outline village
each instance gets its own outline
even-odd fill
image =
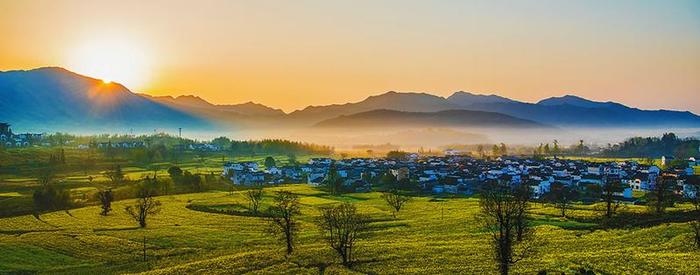
[[[641,164],[635,161],[615,161],[599,163],[580,160],[553,158],[541,159],[509,157],[500,157],[490,160],[478,159],[466,156],[420,157],[416,154],[410,154],[404,160],[380,158],[358,158],[335,160],[328,158],[312,158],[306,164],[277,167],[260,167],[257,162],[225,163],[222,175],[230,179],[234,184],[250,186],[289,183],[304,183],[314,186],[321,186],[332,173],[341,178],[343,187],[351,192],[367,192],[373,190],[373,183],[381,182],[381,178],[389,174],[392,181],[398,186],[412,190],[436,194],[453,194],[470,195],[476,193],[484,182],[491,181],[509,182],[515,185],[529,185],[533,198],[540,198],[552,190],[553,186],[564,186],[585,192],[587,188],[603,185],[605,181],[619,181],[625,189],[615,194],[618,200],[630,203],[635,203],[635,193],[643,194],[652,190],[657,178],[661,175],[675,179],[674,192],[678,195],[689,198],[695,198],[698,191],[685,181],[694,174],[693,166],[697,166],[700,162],[693,158],[679,162],[687,164],[682,167],[663,170],[658,166]],[[668,161],[665,156],[661,162]]]

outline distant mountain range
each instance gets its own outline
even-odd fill
[[[342,115],[338,117],[319,122],[314,126],[324,128],[381,128],[386,129],[394,127],[400,128],[411,127],[468,127],[491,128],[507,127],[510,128],[549,128],[549,127],[533,121],[521,119],[499,113],[479,111],[461,110],[449,110],[434,112],[409,112],[390,110],[375,110],[349,115]]]
[[[100,80],[80,75],[61,68],[50,67],[24,71],[16,71],[0,72],[0,121],[7,122],[25,129],[42,129],[56,131],[80,130],[92,129],[106,131],[121,131],[127,129],[150,130],[169,127],[185,127],[203,129],[213,126],[208,120],[167,106],[135,94],[119,83],[105,83]]]
[[[286,114],[281,110],[251,102],[232,105],[214,105],[196,96],[160,97],[135,94],[118,83],[104,83],[100,80],[77,74],[61,68],[51,67],[24,71],[0,72],[0,121],[31,128],[56,130],[62,127],[87,127],[110,130],[115,127],[145,129],[172,127],[185,127],[197,129],[237,128],[304,127],[324,128],[358,126],[367,127],[383,127],[387,125],[431,127],[484,127],[528,128],[552,126],[563,127],[638,127],[659,128],[682,127],[700,127],[700,117],[690,112],[659,110],[641,110],[613,102],[598,102],[571,95],[548,98],[536,103],[521,102],[495,95],[481,95],[465,92],[457,92],[446,98],[425,93],[391,92],[369,97],[360,102],[309,107]]]
[[[424,93],[406,93],[389,92],[376,96],[372,96],[360,102],[340,105],[314,106],[288,114],[291,119],[302,120],[312,124],[342,115],[346,115],[380,109],[387,109],[410,112],[433,112],[458,109],[465,110],[495,112],[554,126],[583,127],[653,127],[661,128],[676,127],[700,127],[700,117],[690,112],[685,112],[662,110],[642,110],[628,107],[618,103],[608,102],[597,102],[570,95],[545,99],[535,104],[517,101],[494,95],[480,95],[464,92],[457,92],[446,98]]]

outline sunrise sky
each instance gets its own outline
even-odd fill
[[[332,1],[91,1],[0,1],[0,70],[27,69],[45,66],[60,66],[81,73],[124,84],[134,91],[157,95],[195,94],[215,103],[237,103],[253,101],[291,111],[305,106],[356,101],[387,91],[423,91],[446,96],[457,90],[496,94],[526,101],[570,93],[596,100],[612,100],[639,107],[700,111],[700,1],[590,1],[394,1],[372,0]]]

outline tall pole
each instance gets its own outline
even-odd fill
[[[144,234],[143,241],[143,261],[145,262],[147,261],[146,256],[147,256],[146,253],[146,237]]]

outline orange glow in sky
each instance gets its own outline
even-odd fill
[[[496,0],[462,1],[404,1],[386,0],[324,1],[302,0],[218,1],[51,1],[0,1],[0,70],[27,69],[45,66],[59,66],[104,80],[122,83],[134,91],[158,95],[194,94],[216,103],[238,103],[250,100],[290,111],[307,106],[355,101],[387,91],[421,91],[445,96],[460,90],[499,95],[526,101],[570,93],[596,100],[611,100],[642,108],[690,110],[700,114],[700,18],[700,1],[629,0],[611,1],[500,1]]]

